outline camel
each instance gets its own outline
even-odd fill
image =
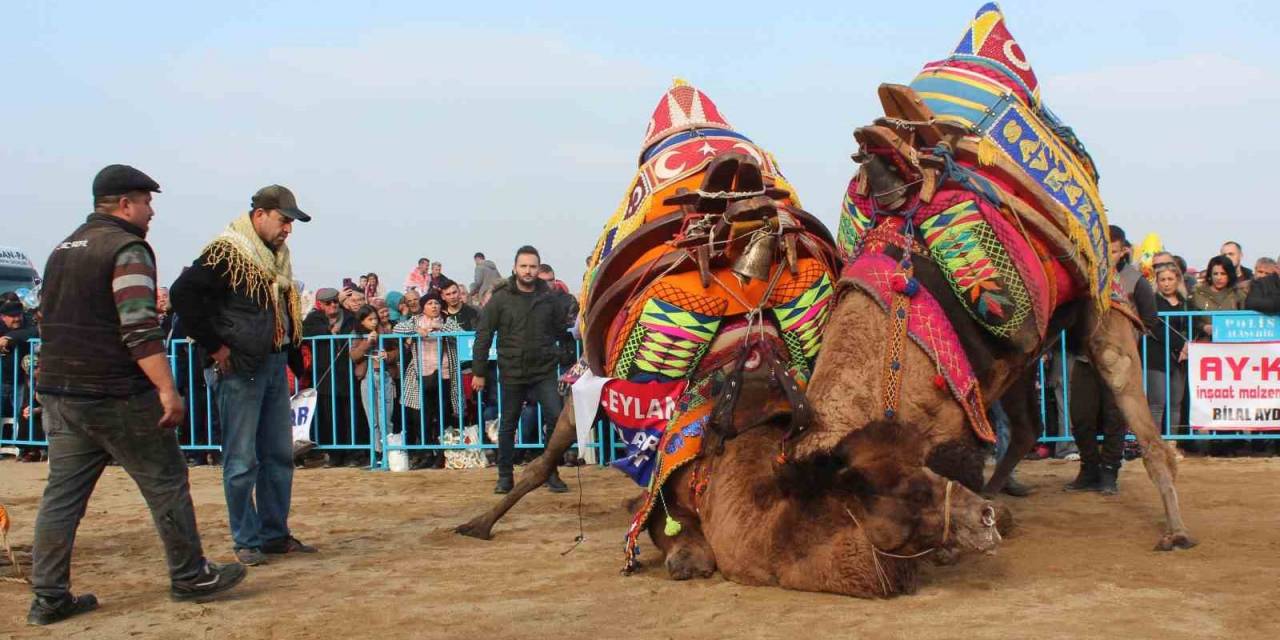
[[[794,447],[798,458],[829,451],[851,430],[885,416],[928,426],[929,467],[976,490],[983,488],[981,445],[994,440],[985,416],[985,400],[1009,395],[1015,414],[1026,415],[1028,369],[1064,329],[1077,350],[1087,355],[1113,393],[1118,407],[1143,449],[1143,464],[1160,494],[1167,522],[1156,549],[1189,548],[1197,544],[1181,517],[1176,488],[1176,457],[1161,437],[1147,406],[1136,337],[1141,326],[1114,280],[1105,211],[1097,191],[1098,173],[1079,138],[1043,105],[1034,73],[995,4],[983,5],[951,57],[928,64],[910,86],[886,84],[878,89],[885,116],[855,131],[860,167],[846,193],[839,236],[844,264],[835,304],[807,392],[814,424]],[[1020,426],[984,492],[996,493],[1036,439],[1030,420],[1016,420]]]
[[[927,439],[920,427],[895,421],[878,421],[846,434],[832,450],[800,462],[779,464],[774,459],[787,431],[787,412],[770,408],[767,367],[756,367],[743,376],[743,393],[733,411],[732,423],[746,426],[728,438],[712,433],[698,462],[678,469],[660,490],[667,518],[648,517],[641,524],[662,555],[665,568],[673,579],[709,578],[717,571],[734,582],[879,599],[914,592],[919,585],[919,562],[925,559],[947,564],[965,552],[993,553],[1001,540],[996,505],[957,482],[937,474],[924,466]],[[488,512],[457,528],[459,534],[490,540],[494,524],[527,493],[541,486],[576,435],[573,403],[566,403],[544,453],[525,468],[512,492]]]
[[[648,530],[672,578],[707,577],[718,569],[732,580],[868,597],[889,596],[913,590],[919,557],[948,558],[962,551],[990,551],[999,543],[994,506],[969,489],[923,468],[923,450],[884,427],[851,436],[829,456],[818,456],[798,466],[774,462],[782,444],[809,426],[809,411],[801,393],[816,354],[836,272],[833,240],[822,224],[801,208],[771,156],[731,129],[704,93],[678,81],[651,117],[639,171],[619,212],[609,221],[592,257],[583,296],[584,359],[572,377],[588,366],[594,375],[641,383],[688,382],[660,442],[633,455],[639,461],[651,451],[656,461],[628,535],[626,571],[639,568],[636,538]],[[527,493],[541,485],[574,439],[579,392],[595,418],[594,400],[575,384],[543,455],[525,469],[513,490],[490,511],[457,528],[458,533],[489,540],[496,522]],[[900,433],[916,433],[904,424]],[[750,549],[737,543],[750,538]]]

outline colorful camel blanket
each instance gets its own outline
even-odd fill
[[[984,4],[950,57],[927,64],[909,87],[886,85],[879,89],[886,116],[856,132],[865,161],[878,160],[905,183],[898,191],[871,195],[872,188],[891,189],[891,182],[875,180],[864,169],[851,181],[843,205],[837,241],[845,262],[843,281],[864,290],[884,308],[894,326],[885,365],[884,402],[886,415],[892,417],[901,380],[900,336],[907,335],[931,356],[944,383],[965,410],[978,437],[993,442],[977,380],[946,310],[935,296],[952,296],[966,313],[991,336],[1023,351],[1043,343],[1051,315],[1062,303],[1085,295],[1105,310],[1112,302],[1106,216],[1097,188],[1098,175],[1084,145],[1042,104],[1038,82],[1020,46],[1010,34],[997,4]],[[925,259],[939,269],[951,291],[926,289],[914,276],[914,263]]]
[[[719,391],[713,381],[714,373],[693,384],[681,397],[676,414],[664,431],[655,449],[655,463],[651,479],[641,501],[641,506],[634,515],[626,536],[624,571],[629,572],[635,568],[639,552],[639,540],[654,509],[661,506],[663,514],[667,511],[662,490],[668,479],[678,470],[698,457],[702,449],[703,438],[711,418],[713,393]]]
[[[978,381],[949,318],[931,293],[923,287],[919,287],[909,295],[909,302],[904,310],[907,333],[913,342],[920,346],[935,363],[938,375],[954,397],[965,410],[969,423],[977,436],[984,441],[994,443],[996,438],[988,420]],[[870,295],[887,313],[898,313],[893,307],[895,292],[893,281],[898,273],[898,262],[883,253],[872,252],[861,255],[845,267],[842,279]]]
[[[1108,303],[1111,272],[1108,256],[1108,230],[1105,209],[1098,190],[1098,173],[1081,140],[1046,107],[1041,99],[1038,80],[1018,42],[1012,37],[997,3],[987,3],[980,8],[953,53],[944,60],[928,63],[910,85],[932,114],[933,121],[965,130],[966,137],[954,151],[956,162],[994,189],[1000,204],[1009,204],[1018,216],[1038,215],[1064,233],[1070,246],[1048,247],[1059,255],[1074,254],[1077,273],[1100,306]]]
[[[610,378],[596,400],[617,427],[628,451],[615,465],[647,490],[627,537],[627,567],[633,566],[639,537],[654,509],[662,505],[662,488],[672,474],[697,457],[725,368],[746,356],[742,346],[766,339],[788,375],[803,386],[818,354],[838,271],[835,246],[822,224],[799,209],[799,200],[772,155],[732,128],[718,107],[703,91],[678,80],[659,100],[646,129],[637,170],[619,206],[605,225],[590,256],[582,290],[584,358],[596,377]],[[732,217],[725,212],[732,202],[768,203],[763,217]],[[730,189],[712,188],[711,167],[738,166]]]
[[[699,89],[679,80],[660,99],[647,127],[638,168],[619,207],[605,225],[589,260],[582,291],[584,350],[597,375],[637,381],[668,381],[686,379],[693,374],[726,320],[763,308],[779,327],[791,357],[791,374],[806,377],[817,353],[836,274],[834,248],[821,223],[799,219],[789,208],[799,208],[799,200],[772,155],[732,128],[713,101]],[[745,279],[732,272],[733,248],[708,243],[712,255],[705,274],[698,271],[693,248],[675,246],[679,240],[690,238],[700,223],[713,224],[713,218],[695,212],[686,204],[667,204],[667,200],[680,194],[699,193],[709,165],[726,154],[743,154],[757,162],[768,191],[775,194],[780,223],[793,226],[818,225],[817,231],[802,233],[794,254],[794,270],[774,263],[766,279]]]

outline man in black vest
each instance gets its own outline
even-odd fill
[[[228,589],[242,580],[247,570],[240,564],[215,565],[204,558],[189,490],[187,470],[174,430],[181,421],[184,408],[172,378],[157,317],[154,253],[144,239],[152,217],[151,192],[159,192],[159,185],[135,168],[113,164],[100,171],[92,184],[96,211],[53,251],[46,265],[42,296],[42,345],[36,377],[49,443],[49,477],[36,520],[33,550],[33,601],[28,617],[29,624],[47,625],[98,607],[93,594],[70,594],[70,564],[76,531],[98,478],[113,458],[135,481],[147,503],[165,547],[171,580],[171,596],[176,599],[202,598]]]
[[[300,380],[303,376],[299,347],[302,336],[301,304],[292,276],[290,252],[286,242],[295,221],[308,222],[311,217],[299,209],[293,193],[281,185],[269,185],[252,196],[250,210],[238,216],[204,248],[191,267],[184,271],[170,289],[171,302],[191,337],[209,353],[218,374],[217,406],[222,428],[223,482],[233,541],[238,561],[251,566],[266,562],[265,554],[311,553],[317,550],[293,537],[288,526],[294,466],[291,407],[285,366],[291,366]]]

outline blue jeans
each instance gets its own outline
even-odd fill
[[[1003,458],[1008,448],[1010,437],[1010,420],[1001,403],[997,400],[989,405],[988,410],[988,414],[995,427],[996,441],[994,455],[997,462]]]
[[[381,448],[386,436],[392,433],[390,426],[396,407],[395,385],[386,369],[381,372],[382,385],[378,384],[379,376],[376,363],[370,362],[366,377],[360,383],[360,391],[364,410],[370,426],[370,435],[377,450],[382,452],[385,460],[385,451]],[[379,385],[381,388],[381,410],[379,407]]]
[[[286,538],[290,533],[287,523],[290,506],[293,471],[291,406],[285,369],[287,362],[286,353],[276,353],[268,356],[260,369],[254,372],[234,371],[220,380],[217,390],[217,400],[223,433],[223,483],[235,549],[258,548],[264,543]]]

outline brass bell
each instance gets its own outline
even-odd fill
[[[748,243],[743,253],[734,263],[732,267],[733,272],[746,279],[768,280],[773,263],[776,246],[776,239],[774,234],[764,230],[771,228],[767,226],[760,231],[753,234]]]

